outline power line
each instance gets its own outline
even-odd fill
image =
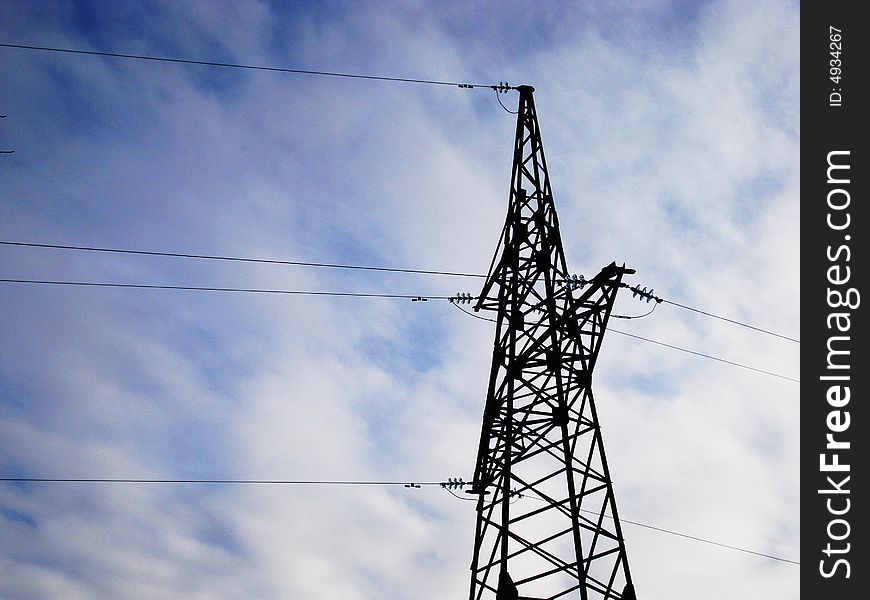
[[[0,482],[13,483],[83,483],[116,484],[191,484],[289,486],[365,486],[392,487],[401,486],[407,488],[440,486],[461,500],[475,500],[461,497],[453,493],[446,482],[405,480],[401,481],[392,481],[326,480],[236,479],[163,479],[141,478],[46,478],[24,477],[1,477]],[[688,539],[797,565],[801,564],[796,561],[675,531],[643,523],[622,518],[622,522],[681,537]],[[581,509],[582,512],[597,514],[597,512]],[[522,496],[517,500],[524,498],[541,499],[530,496]]]
[[[486,278],[485,274],[423,269],[401,268],[335,263],[313,262],[278,259],[269,259],[201,254],[125,249],[102,247],[54,244],[0,240],[0,245],[52,249],[58,249],[93,252],[181,258],[234,262],[268,264],[356,270],[450,276],[476,278]],[[798,339],[755,326],[750,324],[695,308],[673,301],[651,296],[657,302],[662,302],[707,316],[721,320],[762,333],[800,344]]]
[[[498,102],[504,110],[510,114],[514,115],[518,114],[518,111],[512,111],[507,108],[502,102],[499,96],[499,92],[500,91],[496,90],[496,97],[498,101]]]
[[[660,298],[653,294],[653,290],[647,291],[646,287],[641,289],[639,285],[631,286],[624,282],[620,285],[625,288],[630,289],[633,293],[632,297],[639,296],[647,301],[654,300],[656,304],[663,302],[675,306],[704,315],[731,323],[756,331],[800,344],[798,339],[755,326],[750,324],[698,309],[676,302]]]
[[[138,478],[39,478],[17,477],[2,477],[0,482],[31,483],[107,483],[130,484],[215,484],[238,485],[302,485],[325,486],[430,486],[440,485],[444,482],[418,481],[366,481],[344,480],[284,480],[272,479],[268,480],[250,479],[160,479]]]
[[[248,293],[282,295],[369,298],[400,299],[409,299],[413,302],[425,302],[429,300],[455,300],[455,296],[431,295],[347,292],[249,288],[144,284],[136,284],[99,282],[17,279],[5,279],[0,279],[0,283],[42,285],[84,287],[194,291]],[[608,329],[616,333],[734,366],[799,383],[800,380],[743,364],[658,341],[614,329]],[[454,303],[459,308],[470,315],[483,320],[492,321],[492,319],[482,317],[466,311]]]
[[[457,308],[466,314],[477,319],[490,322],[496,323],[498,321],[495,319],[481,316],[469,311],[464,308],[457,302],[451,303]]]
[[[794,342],[799,344],[801,340],[777,333],[729,318],[711,313],[669,300],[661,299],[662,302],[704,315],[731,323],[773,336]]]
[[[635,521],[630,520],[620,517],[620,522],[629,524],[676,536],[741,552],[771,559],[800,566],[800,562],[793,560],[732,545],[688,534]],[[520,498],[528,498],[545,502],[547,501],[543,498],[519,494]],[[589,514],[600,516],[599,512],[581,508],[579,511]],[[613,515],[603,515],[608,519],[613,520]]]
[[[1,283],[66,286],[115,288],[197,291],[251,293],[264,294],[344,297],[407,299],[414,301],[426,301],[430,299],[450,299],[450,296],[427,296],[406,294],[366,293],[272,289],[224,287],[194,286],[147,284],[135,284],[99,282],[15,279],[0,279]]]
[[[800,566],[800,562],[793,560],[736,546],[715,541],[683,533],[647,524],[620,518],[620,522],[628,523],[634,525],[680,537],[713,545],[745,553],[759,556]],[[580,510],[583,512],[592,512],[582,509]]]
[[[654,312],[658,305],[656,302],[649,311],[645,313],[638,315],[627,315],[611,314],[611,318],[614,318],[628,320],[639,319],[644,318],[650,316]]]
[[[150,256],[167,257],[234,262],[296,266],[373,271],[465,277],[484,278],[487,275],[460,272],[418,269],[385,267],[334,263],[312,262],[277,259],[270,259],[171,252],[152,251],[99,247],[5,241],[0,240],[0,245],[52,249],[60,249],[92,252]]]
[[[643,337],[611,328],[608,328],[608,331],[627,336],[644,341],[664,346],[670,348],[731,365],[799,383],[800,381],[796,379],[761,369],[753,367],[732,361],[705,354],[655,340]],[[468,311],[454,302],[454,305],[468,315],[481,320],[492,322],[496,322],[495,319],[480,316]],[[646,316],[652,312],[636,317],[622,317],[625,318],[638,318]]]
[[[516,88],[500,83],[500,85],[409,78],[324,71],[232,63],[156,56],[97,51],[18,44],[0,43],[0,47],[69,54],[131,59],[146,61],[219,67],[294,74],[312,75],[369,80],[448,86],[470,89],[475,88],[484,88],[505,91]]]
[[[761,373],[798,383],[801,380],[790,377],[729,360],[702,353],[666,343],[610,328],[607,330],[618,334],[623,335],[644,341],[656,344],[709,359],[727,364]]]

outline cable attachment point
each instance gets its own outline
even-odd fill
[[[449,302],[456,304],[470,304],[474,300],[474,296],[469,293],[464,293],[458,292],[455,296],[449,298]]]
[[[582,274],[581,275],[573,274],[575,275],[570,275],[565,279],[563,283],[565,288],[573,290],[574,289],[583,289],[588,282]]]
[[[414,488],[416,489],[421,488],[421,485],[420,485],[416,483],[409,483],[404,485],[405,488]]]
[[[471,84],[461,83],[457,85],[459,86],[458,87],[462,89],[473,89],[474,86]]]
[[[507,82],[501,82],[501,80],[497,86],[489,86],[498,93],[506,93],[511,90],[516,89]]]
[[[456,489],[460,489],[467,485],[461,478],[448,478],[447,482],[441,482],[440,485],[443,488],[451,490]]]
[[[644,300],[648,303],[652,300],[656,300],[656,303],[661,303],[662,299],[654,295],[654,290],[652,289],[647,290],[646,287],[641,288],[639,284],[632,287],[627,287],[633,292],[632,297],[639,297]]]
[[[428,300],[428,298],[427,298],[419,296],[411,299],[413,303],[414,302],[427,302]]]

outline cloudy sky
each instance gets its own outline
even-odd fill
[[[798,338],[799,13],[794,2],[257,2],[86,2],[6,0],[0,4],[0,42],[425,79],[532,85],[570,269],[589,276],[614,259],[638,270],[629,282],[653,287],[659,296]],[[16,152],[0,155],[0,240],[485,273],[506,211],[515,118],[500,107],[492,91],[223,69],[0,48],[0,149]],[[466,316],[447,302],[0,284],[0,474],[4,477],[196,479],[206,478],[436,481],[472,475],[489,369],[493,324]],[[172,598],[441,599],[467,596],[475,507],[437,488],[1,483],[0,493],[0,598]],[[798,557],[798,384],[612,333],[603,342],[594,387],[620,513],[623,518],[797,561]],[[481,280],[81,252],[2,245],[1,278],[438,295],[479,291]],[[795,598],[799,566],[624,524],[634,582],[641,600]],[[663,304],[649,318],[612,322],[613,328],[797,378],[799,345]],[[626,294],[617,301],[616,313],[638,315],[649,308]],[[516,93],[501,98],[515,110]]]

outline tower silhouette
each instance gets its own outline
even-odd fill
[[[568,275],[536,114],[532,86],[518,86],[519,102],[508,215],[488,276],[474,309],[497,313],[493,357],[471,494],[479,494],[469,599],[509,600],[563,598],[636,600],[591,386],[593,369],[622,276],[635,271],[612,263],[590,280]]]

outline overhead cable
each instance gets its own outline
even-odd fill
[[[801,343],[799,339],[781,334],[732,319],[694,308],[689,306],[665,299],[660,301],[668,304],[707,316],[734,324],[763,333],[797,343]]]
[[[145,478],[47,478],[25,477],[0,477],[0,482],[15,483],[89,483],[112,484],[203,484],[228,485],[299,486],[367,486],[417,488],[439,486],[461,500],[475,500],[472,498],[464,498],[454,493],[450,482],[438,481],[416,481],[412,480],[394,481],[319,480],[245,479],[167,479]],[[801,564],[796,561],[727,544],[639,522],[620,518],[622,522],[681,537],[730,549],[797,565]],[[524,498],[542,499],[523,495],[518,497],[517,501]],[[597,514],[597,512],[581,509],[582,512]]]
[[[321,291],[275,289],[224,287],[147,284],[137,284],[101,282],[17,279],[0,279],[0,283],[88,287],[169,290],[224,292],[288,295],[375,298],[408,299],[415,301],[425,301],[429,299],[441,299],[448,300],[450,296],[426,296],[415,294],[399,294]]]
[[[2,278],[0,283],[42,285],[108,288],[222,292],[309,296],[374,298],[397,299],[407,299],[413,302],[425,302],[429,300],[448,300],[467,314],[483,320],[492,321],[488,318],[479,316],[462,309],[455,300],[456,296],[408,294],[369,293],[274,289],[173,285],[145,284],[49,280],[14,279]],[[650,339],[610,328],[613,332],[727,364],[799,383],[800,380],[743,364]]]
[[[210,260],[312,267],[404,273],[480,278],[487,278],[486,274],[447,271],[348,264],[240,257],[172,252],[152,251],[73,245],[54,244],[0,240],[0,245],[52,249],[58,249],[95,252]],[[778,333],[736,320],[655,296],[643,289],[646,295],[640,294],[645,298],[653,299],[658,303],[662,302],[766,334],[800,344],[798,339]],[[639,288],[624,285],[636,293]]]
[[[680,537],[725,548],[796,565],[801,565],[798,561],[756,551],[741,547],[723,543],[683,533],[668,529],[630,520],[620,517],[620,522],[629,524]],[[522,497],[546,502],[545,498],[521,494],[517,494]],[[580,508],[579,511],[585,513],[600,516],[600,512]],[[614,517],[610,515],[603,515],[612,521]]]
[[[101,247],[5,241],[0,240],[0,245],[52,249],[60,249],[93,252],[180,258],[234,262],[283,265],[372,271],[464,277],[485,278],[487,275],[460,272],[359,265],[319,262],[227,256],[171,252],[137,250]]]
[[[225,62],[122,53],[19,44],[0,43],[0,47],[67,54],[118,58],[157,62],[196,65],[295,74],[324,76],[357,79],[434,85],[458,87],[466,89],[481,88],[505,91],[516,88],[502,84],[486,84],[422,79],[325,71],[232,63]]]
[[[712,360],[776,377],[798,383],[801,380],[790,377],[729,360],[691,350],[670,344],[647,338],[630,333],[611,328],[607,330],[618,334],[677,350]]]
[[[328,486],[403,486],[408,487],[431,486],[440,486],[444,482],[418,481],[367,481],[345,480],[301,480],[259,479],[167,479],[145,478],[45,478],[23,477],[1,477],[0,482],[31,483],[107,483],[130,484],[214,484],[237,485],[305,485]]]
[[[622,518],[620,518],[620,522],[634,525],[688,539],[754,555],[792,564],[800,566],[800,562],[794,560],[752,550],[745,548],[711,540],[655,526]],[[581,512],[593,512],[582,509]]]
[[[747,365],[709,355],[662,342],[611,328],[606,331],[611,331],[618,334],[628,336],[633,338],[689,353],[697,356],[713,360],[734,366],[799,383],[799,380],[772,372]],[[494,318],[483,317],[475,314],[465,309],[451,298],[451,302],[459,309],[470,316],[483,320],[491,322],[496,322]],[[622,317],[625,318],[639,318],[647,315],[641,315],[637,317]]]

